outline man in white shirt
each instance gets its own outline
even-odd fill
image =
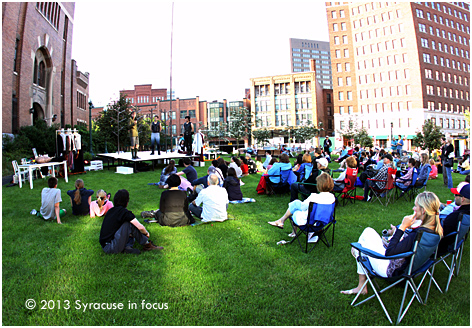
[[[193,215],[202,220],[202,222],[219,221],[225,221],[227,218],[227,206],[229,202],[227,191],[218,185],[218,176],[215,174],[210,174],[208,178],[208,187],[200,191],[197,198],[189,205],[189,209]],[[202,207],[199,205],[203,203]]]
[[[263,164],[263,168],[266,169],[270,162],[272,158],[270,149],[265,151],[266,157],[266,158]]]

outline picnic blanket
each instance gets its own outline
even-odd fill
[[[244,199],[240,200],[229,201],[229,203],[233,204],[237,204],[246,203],[255,202],[255,199],[251,198],[242,198]]]

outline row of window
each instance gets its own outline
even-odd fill
[[[396,39],[390,40],[383,42],[379,42],[375,44],[365,45],[360,47],[356,47],[356,53],[358,56],[370,54],[373,54],[384,51],[389,51],[394,49],[403,48],[405,47],[405,39],[403,38],[399,40]]]
[[[456,10],[457,9],[451,9],[451,7],[446,7],[446,5],[438,2],[430,2],[432,3],[425,2],[424,5],[429,8],[431,4],[431,9],[435,9],[441,12],[441,4],[442,6],[442,11],[446,14],[453,15],[458,18],[462,19],[462,14],[461,12]],[[467,10],[469,10],[469,6],[467,3],[461,2],[454,2],[454,4]],[[468,21],[467,20],[467,17],[465,13],[464,15],[464,20]],[[418,2],[414,2],[418,4],[422,4],[424,3]]]
[[[457,99],[461,99],[464,100],[464,91],[450,88],[436,86],[436,95],[434,92],[434,86],[430,85],[426,85],[426,91],[428,95],[434,95],[446,97],[453,99],[453,98]],[[469,93],[467,90],[465,93],[465,100],[469,101]]]
[[[361,18],[358,20],[353,20],[353,25],[354,29],[361,28],[365,26],[367,26],[394,19],[399,18],[401,18],[401,12],[400,10],[396,10],[396,12],[391,11],[382,13],[379,15],[368,16],[367,18]]]
[[[443,44],[439,41],[437,45],[438,47],[436,49],[436,42],[432,39],[430,43],[429,40],[425,38],[421,38],[421,41],[422,47],[426,48],[430,48],[429,44],[430,46],[431,44],[431,49],[435,50],[437,49],[442,52],[449,53],[460,57],[469,59],[469,51],[464,51],[464,49],[460,49],[451,45]],[[464,37],[464,41],[467,42],[465,38]]]
[[[456,104],[457,105],[445,103],[443,107],[443,103],[439,102],[435,103],[434,101],[428,101],[428,109],[432,111],[452,112],[459,113],[464,113],[464,112],[469,110],[469,106],[465,107],[464,105],[460,105]]]
[[[418,29],[419,31],[424,33],[428,33],[427,31],[429,29],[429,34],[434,36],[435,35],[438,37],[442,37],[443,39],[447,39],[454,42],[458,42],[459,39],[455,33],[447,32],[444,30],[437,28],[434,29],[432,26],[428,26],[428,28],[425,24],[418,23]],[[461,40],[463,41],[466,46],[468,44],[467,40],[464,36]],[[465,33],[469,34],[470,30],[470,29],[467,25]]]
[[[450,129],[466,129],[466,122],[465,120],[453,119],[447,119],[439,118],[439,122],[437,121],[435,117],[434,116],[431,120],[433,124],[437,125],[443,128]]]
[[[458,22],[454,22],[454,20],[446,18],[445,17],[444,21],[442,16],[438,16],[434,13],[431,17],[431,13],[427,12],[426,13],[426,17],[428,21],[434,20],[434,22],[450,27],[454,29],[461,30],[464,32],[464,25]],[[423,12],[424,11],[420,9],[416,9],[416,13],[417,17],[421,18],[425,18]],[[464,14],[464,19],[467,23],[468,21],[467,14]],[[459,14],[461,14],[461,18],[459,19],[462,19],[462,15],[459,11]]]
[[[37,2],[36,6],[37,10],[41,12],[46,19],[58,30],[59,29],[59,25],[61,10],[59,4],[56,2]]]
[[[361,60],[357,61],[357,69],[359,70],[373,68],[381,67],[385,66],[386,61],[388,66],[402,63],[407,63],[408,61],[408,55],[405,53],[401,55],[401,63],[400,60],[400,55],[396,55],[383,57],[374,58],[363,60]],[[385,62],[384,59],[384,58],[386,58]]]
[[[400,33],[404,32],[404,28],[403,23],[400,23],[396,25],[384,26],[382,29],[378,28],[354,34],[355,41],[358,42],[363,41],[369,39],[378,38],[382,38],[383,36],[392,35],[396,35],[396,33]]]
[[[311,53],[316,54],[329,55],[329,51],[325,51],[313,50],[306,49],[292,48],[292,52],[296,52]]]
[[[309,63],[309,61],[308,59],[294,58],[293,61],[297,63],[303,62],[304,63]],[[316,68],[330,69],[332,67],[328,66],[322,65],[323,66],[317,65],[316,64]],[[327,61],[323,61],[323,64],[329,64],[329,62]]]
[[[316,55],[304,54],[302,55],[298,53],[293,53],[293,57],[302,57],[306,58],[321,59],[330,59],[330,56],[328,55]]]
[[[294,83],[294,90],[295,94],[311,93],[311,81],[299,81]],[[290,94],[290,83],[275,83],[274,86],[274,95],[285,94]],[[264,96],[270,96],[270,85],[268,84],[266,85],[259,85],[255,86],[255,97]],[[328,74],[330,72],[325,72]]]
[[[439,65],[443,67],[446,67],[466,72],[470,71],[470,64],[466,64],[464,61],[462,64],[462,69],[461,66],[461,62],[459,61],[451,60],[448,58],[439,57],[435,55],[433,57],[433,62],[435,65]],[[426,53],[423,53],[423,61],[426,63],[432,63],[431,60],[431,55]]]
[[[410,80],[410,69],[404,69],[400,70],[384,71],[370,74],[362,75],[358,75],[358,83],[359,85],[372,83],[377,84],[381,82],[404,80]]]
[[[440,81],[442,75],[442,81],[457,84],[463,85],[468,86],[468,78],[466,77],[462,78],[462,76],[454,74],[448,73],[443,72],[435,71],[435,76],[436,80]],[[430,69],[425,69],[425,78],[429,79],[433,79],[433,71]]]
[[[194,118],[196,117],[196,111],[194,110],[181,110],[180,113],[180,118],[183,119],[187,116],[191,116],[189,117]]]

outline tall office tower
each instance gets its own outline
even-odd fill
[[[380,146],[390,146],[391,135],[396,136],[400,134],[408,139],[408,148],[411,140],[428,118],[441,127],[444,133],[458,139],[465,136],[465,128],[469,124],[464,117],[464,111],[469,110],[470,69],[469,46],[469,5],[462,2],[447,3],[441,2],[326,2],[332,59],[335,126],[337,146],[348,141],[340,138],[341,131],[357,127],[364,127]],[[465,142],[457,140],[456,144],[461,148],[465,146]]]
[[[309,59],[315,59],[316,63],[316,78],[324,90],[325,89],[333,89],[332,81],[331,64],[330,47],[329,42],[312,40],[290,38],[291,69],[295,73],[307,71],[310,71]]]

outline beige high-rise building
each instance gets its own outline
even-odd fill
[[[266,128],[272,131],[273,137],[283,137],[285,141],[281,143],[289,142],[286,127],[291,127],[305,125],[309,123],[314,124],[319,127],[321,122],[324,130],[320,132],[320,136],[332,136],[333,130],[332,93],[332,89],[323,89],[317,80],[316,73],[315,60],[310,58],[310,71],[283,75],[255,78],[251,78],[251,87],[250,91],[251,107],[254,114],[252,118],[253,122],[253,130],[262,129]]]
[[[442,127],[444,134],[459,138],[466,135],[465,128],[469,124],[462,113],[469,109],[470,95],[470,57],[469,4],[461,2],[448,3],[442,2],[326,2],[326,7],[329,27],[333,81],[334,115],[337,146],[348,141],[341,138],[341,132],[353,128],[366,128],[380,146],[390,147],[390,136],[402,135],[409,141],[405,144],[411,145],[410,141],[428,118]],[[467,146],[465,142],[461,142],[460,148]]]

